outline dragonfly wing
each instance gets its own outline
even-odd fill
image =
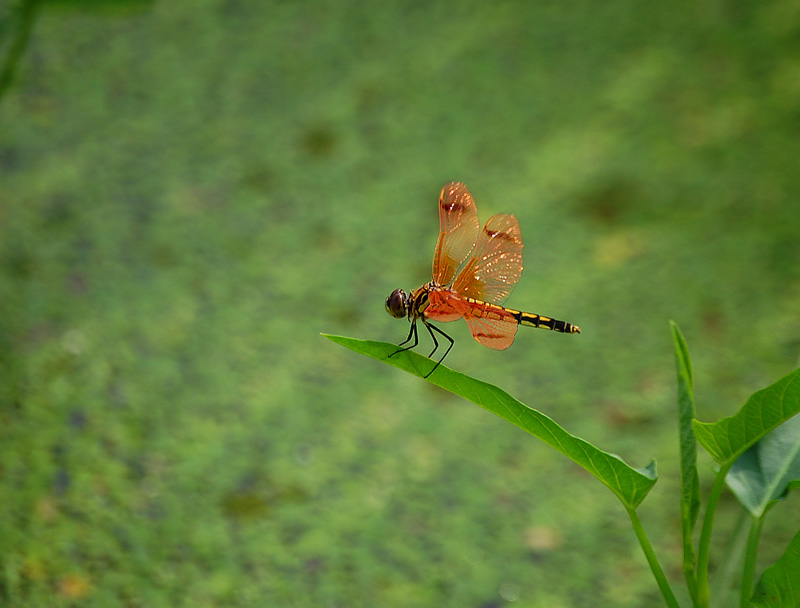
[[[454,291],[446,289],[440,289],[429,292],[429,304],[424,313],[426,317],[432,320],[441,322],[454,321],[463,317],[466,322],[473,337],[482,344],[490,348],[501,350],[508,348],[513,342],[519,323],[512,313],[503,308],[482,302],[471,302],[463,298]]]
[[[439,205],[440,231],[436,246],[433,262],[432,275],[434,282],[440,285],[446,285],[451,282],[457,270],[472,250],[480,232],[475,201],[465,185],[456,181],[445,184],[440,193]]]
[[[498,350],[505,350],[513,343],[518,326],[517,320],[512,316],[498,312],[490,316],[478,316],[474,314],[466,314],[464,318],[473,337],[480,343],[490,348]]]
[[[448,322],[457,320],[463,317],[468,310],[468,304],[454,292],[446,289],[438,289],[428,292],[429,304],[423,313],[426,317],[432,320],[442,322]]]
[[[455,279],[452,288],[458,295],[493,303],[500,303],[506,299],[520,279],[523,270],[522,243],[521,231],[516,216],[508,214],[494,215],[482,230],[469,260]]]

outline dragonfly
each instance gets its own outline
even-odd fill
[[[579,326],[542,315],[524,312],[502,306],[521,277],[523,266],[521,230],[517,218],[511,214],[499,214],[491,217],[481,231],[475,200],[466,186],[459,182],[449,182],[443,186],[439,198],[439,213],[440,227],[432,265],[432,280],[407,294],[403,289],[395,289],[385,300],[386,311],[397,319],[407,317],[411,324],[408,337],[397,346],[410,345],[393,352],[390,356],[415,348],[419,343],[417,321],[421,322],[432,338],[434,347],[428,357],[432,358],[440,346],[436,334],[450,342],[444,354],[424,377],[430,376],[444,360],[454,345],[454,340],[430,321],[449,322],[464,319],[474,339],[486,347],[498,350],[506,350],[513,343],[519,324],[569,334],[581,332]]]

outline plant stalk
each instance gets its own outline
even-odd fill
[[[17,66],[28,43],[36,18],[37,10],[39,6],[40,0],[23,0],[17,5],[18,19],[17,32],[11,44],[5,61],[0,69],[0,100],[12,84]]]
[[[758,546],[763,523],[763,515],[760,517],[752,517],[752,519],[747,541],[740,592],[740,606],[743,608],[749,608],[750,604],[749,600],[752,594],[754,586],[756,562]]]
[[[732,588],[732,582],[735,575],[741,569],[751,518],[748,512],[743,507],[738,521],[729,541],[722,554],[721,560],[710,589],[711,593],[711,608],[722,608],[730,605],[729,598]]]
[[[704,516],[698,548],[697,581],[697,605],[702,608],[708,608],[710,601],[709,570],[709,564],[710,546],[714,517],[725,482],[725,478],[732,464],[722,465],[715,479],[708,501]]]
[[[640,519],[635,509],[625,506],[628,513],[636,535],[663,596],[667,604],[671,608],[681,608],[660,565],[659,561],[647,536]]]

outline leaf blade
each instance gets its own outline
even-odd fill
[[[604,451],[569,433],[546,415],[522,403],[498,387],[440,365],[428,381],[476,404],[535,436],[568,457],[603,483],[628,507],[636,508],[658,480],[654,462],[640,470],[630,466],[618,456]],[[432,360],[410,351],[406,351],[394,357],[388,358],[398,348],[393,344],[322,334],[331,341],[420,377],[429,371],[433,364]]]
[[[693,373],[687,343],[676,323],[671,321],[670,325],[675,353],[678,389],[679,439],[681,482],[681,529],[683,545],[683,571],[692,597],[696,599],[696,557],[693,539],[700,506],[699,485],[699,476],[697,468],[697,446],[692,421],[696,416],[696,406],[693,388]]]
[[[756,586],[752,597],[750,601],[756,605],[765,608],[797,608],[800,604],[800,530],[792,540],[782,556],[778,559],[776,563],[766,569],[762,574]]]
[[[800,412],[800,367],[771,385],[753,394],[739,411],[734,415],[712,423],[706,423],[695,420],[692,424],[697,440],[720,465],[730,465],[751,446],[775,428],[793,416]]]
[[[774,503],[786,497],[791,489],[800,483],[800,415],[796,415],[769,433],[743,453],[734,463],[726,478],[727,485],[747,510],[755,517],[762,517]]]

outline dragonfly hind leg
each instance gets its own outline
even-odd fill
[[[439,344],[435,336],[434,331],[435,331],[448,340],[450,344],[442,357],[438,360],[436,364],[423,378],[428,378],[444,360],[454,345],[454,340],[442,330],[435,326],[428,323],[423,318],[423,322],[431,337],[434,343],[434,348],[428,356],[430,359],[438,348]]]

